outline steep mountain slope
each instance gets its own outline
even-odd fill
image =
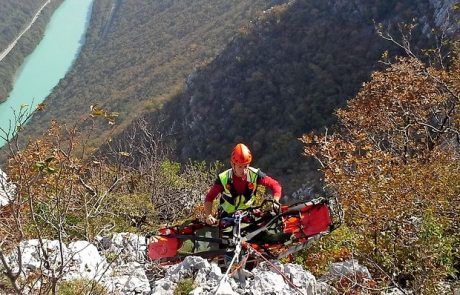
[[[51,120],[56,119],[62,122],[75,122],[83,115],[89,113],[89,106],[95,104],[119,113],[120,128],[130,123],[132,119],[147,109],[155,108],[160,102],[168,97],[183,83],[184,79],[197,65],[215,57],[229,41],[237,28],[248,22],[257,12],[281,1],[249,0],[228,1],[224,0],[201,0],[197,1],[177,0],[141,1],[95,0],[89,31],[86,36],[86,43],[74,67],[46,100],[47,108],[32,119],[29,130],[30,134],[39,135],[48,127]],[[108,130],[100,125],[100,134]],[[104,136],[95,136],[96,140]]]
[[[369,78],[370,72],[378,67],[378,61],[384,50],[389,49],[398,52],[393,45],[378,37],[375,31],[373,20],[388,24],[423,16],[425,24],[430,20],[426,15],[431,9],[428,2],[415,4],[410,1],[339,1],[299,0],[272,9],[257,19],[252,27],[245,30],[211,63],[189,76],[186,91],[165,105],[160,115],[169,119],[167,126],[176,126],[174,133],[180,158],[184,161],[188,158],[213,160],[219,159],[225,162],[234,142],[244,141],[253,149],[256,160],[255,165],[280,178],[286,186],[288,192],[315,178],[314,172],[316,168],[301,155],[301,144],[297,139],[301,134],[327,126],[332,126],[334,122],[333,112],[355,94],[361,84]],[[422,46],[424,38],[414,38],[414,48]],[[152,114],[149,119],[154,127],[158,114]],[[414,35],[421,36],[420,31],[415,30]]]
[[[28,32],[23,36],[14,49],[7,57],[0,62],[0,102],[4,100],[11,89],[13,77],[16,71],[23,62],[26,56],[31,53],[34,48],[40,41],[43,35],[44,30],[54,10],[61,4],[63,0],[53,0],[47,5]],[[3,0],[1,4],[0,15],[0,53],[22,32],[45,1],[39,0],[23,0],[19,1],[13,0]]]

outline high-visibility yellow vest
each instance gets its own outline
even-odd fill
[[[219,174],[219,179],[222,185],[224,190],[221,194],[221,198],[220,205],[223,210],[228,213],[231,214],[238,210],[245,209],[249,208],[253,203],[255,199],[255,192],[257,188],[257,181],[259,173],[259,169],[248,167],[247,178],[248,183],[247,187],[250,191],[250,195],[248,196],[243,195],[243,194],[235,196],[232,195],[230,190],[232,185],[232,169],[229,169]]]

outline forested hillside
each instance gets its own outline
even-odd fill
[[[326,126],[332,129],[334,122],[333,111],[356,93],[362,82],[369,79],[371,71],[379,68],[379,60],[386,49],[395,54],[398,49],[391,43],[377,36],[374,23],[382,23],[397,35],[397,23],[404,21],[417,23],[411,42],[415,51],[429,45],[424,36],[430,33],[434,9],[429,0],[416,2],[406,0],[338,1],[304,0],[292,1],[220,1],[133,1],[95,0],[91,23],[81,55],[74,67],[61,82],[46,101],[45,111],[36,114],[26,130],[27,135],[38,136],[55,119],[62,123],[75,122],[94,105],[119,114],[114,127],[99,125],[93,135],[92,147],[97,148],[112,131],[121,132],[136,118],[146,114],[149,126],[172,134],[178,156],[183,161],[190,159],[221,160],[226,162],[230,148],[237,141],[244,141],[253,149],[256,160],[255,165],[282,180],[288,192],[305,183],[316,182],[315,166],[301,156],[301,146],[298,139],[303,133]],[[160,116],[162,125],[158,126]]]
[[[42,1],[38,0],[26,0],[21,2],[10,0],[2,1],[2,8],[0,11],[0,51],[4,50],[10,42],[14,40],[15,38],[24,27],[24,24],[33,17],[34,14],[40,6]]]
[[[430,9],[429,2],[415,4],[411,1],[338,1],[300,0],[288,5],[280,5],[261,15],[253,25],[241,29],[238,36],[216,60],[192,74],[187,81],[187,90],[173,99],[165,106],[161,116],[170,120],[165,129],[175,125],[174,137],[177,141],[180,156],[184,161],[188,158],[226,161],[233,143],[240,141],[246,142],[254,151],[256,164],[282,180],[288,191],[316,178],[313,172],[316,168],[302,156],[301,145],[297,138],[307,131],[333,126],[334,120],[333,112],[338,107],[344,105],[347,99],[353,96],[364,81],[368,80],[371,72],[379,67],[378,61],[386,49],[397,52],[391,43],[377,36],[373,21],[387,25],[394,24],[400,21],[424,18],[426,23],[430,20],[426,16]],[[420,31],[416,29],[414,33],[413,45],[415,49],[421,47],[423,42]],[[152,126],[156,126],[157,113],[150,116]]]
[[[282,1],[246,0],[229,1],[225,0],[173,1],[141,1],[95,0],[89,30],[86,36],[86,43],[74,67],[56,88],[47,100],[45,111],[38,114],[31,120],[29,132],[38,136],[54,118],[62,122],[75,122],[84,114],[89,113],[90,105],[97,105],[119,114],[117,127],[121,129],[142,113],[155,108],[164,100],[181,88],[185,78],[196,66],[209,62],[224,48],[234,35],[236,30],[254,18],[256,14],[264,9]],[[100,135],[107,131],[107,126],[100,126]],[[95,136],[98,146],[104,136]]]
[[[29,55],[42,38],[45,27],[55,9],[61,4],[63,0],[53,0],[46,7],[29,31],[24,35],[11,53],[4,59],[0,63],[0,102],[5,99],[11,89],[13,77],[16,71],[22,63],[27,55]],[[32,19],[35,14],[46,1],[40,0],[2,0],[0,11],[0,52],[3,52],[10,43],[25,29]]]

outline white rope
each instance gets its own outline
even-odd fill
[[[220,289],[224,282],[226,282],[229,277],[229,273],[233,265],[237,260],[239,256],[241,249],[241,243],[238,243],[236,246],[235,252],[233,257],[230,263],[226,272],[223,276],[219,282],[219,284],[214,294],[218,294],[219,289]]]
[[[226,282],[229,277],[229,274],[234,263],[238,261],[242,247],[241,230],[241,222],[243,215],[244,214],[237,214],[235,218],[235,226],[237,226],[237,233],[235,238],[234,236],[234,240],[236,245],[233,257],[228,267],[226,272],[221,279],[214,294],[217,294],[224,282]]]

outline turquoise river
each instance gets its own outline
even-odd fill
[[[92,0],[65,0],[53,14],[46,28],[43,38],[36,48],[25,60],[23,64],[16,74],[15,79],[14,86],[8,97],[7,101],[0,104],[0,127],[4,130],[11,130],[11,124],[14,123],[15,117],[22,107],[34,108],[46,98],[52,90],[65,75],[71,67],[79,52],[83,44],[86,31],[91,13]],[[0,146],[6,144],[4,140],[0,138]],[[4,132],[0,130],[0,136],[4,138]]]

